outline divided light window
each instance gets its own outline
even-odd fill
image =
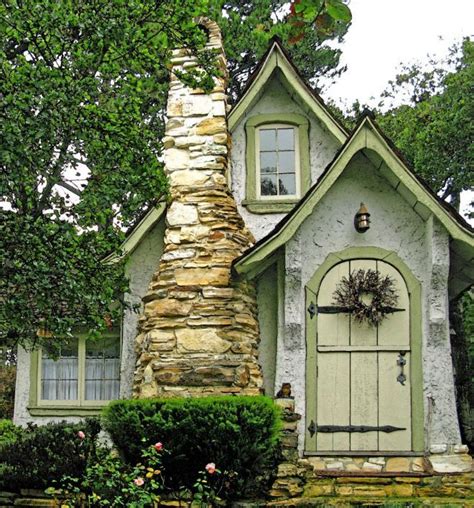
[[[68,405],[91,405],[100,401],[107,401],[119,398],[120,374],[120,342],[118,337],[106,337],[101,339],[88,341],[84,338],[73,339],[66,345],[62,346],[60,356],[56,359],[49,357],[45,351],[40,353],[39,386],[39,398],[44,405],[58,403]]]
[[[297,140],[296,132],[296,128],[288,125],[267,125],[258,129],[258,144],[259,190],[260,197],[297,197],[298,173]]]

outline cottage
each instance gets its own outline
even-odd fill
[[[141,314],[126,310],[120,331],[90,345],[80,335],[55,362],[42,352],[19,352],[15,412],[15,423],[38,422],[96,414],[107,401],[118,397],[187,396],[214,394],[277,394],[284,384],[283,395],[294,397],[300,419],[298,449],[300,456],[332,457],[335,469],[349,469],[357,464],[337,457],[380,457],[369,464],[379,472],[388,456],[403,457],[402,466],[420,471],[428,465],[418,457],[428,456],[436,471],[469,470],[470,460],[460,440],[449,332],[448,304],[474,282],[474,235],[469,225],[417,178],[368,113],[350,134],[339,124],[321,100],[304,82],[278,41],[274,41],[256,69],[239,101],[230,109],[225,96],[225,60],[217,26],[208,22],[209,47],[218,50],[222,75],[211,94],[188,89],[173,76],[169,93],[164,156],[172,200],[153,208],[129,234],[123,246],[130,283],[129,303],[142,306]],[[176,71],[196,64],[185,50],[176,50],[172,62]]]

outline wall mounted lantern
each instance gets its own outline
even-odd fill
[[[354,218],[354,226],[357,232],[361,233],[365,233],[370,227],[370,214],[365,204],[361,203],[360,207]]]

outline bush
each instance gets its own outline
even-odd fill
[[[21,431],[14,441],[0,446],[0,461],[2,468],[0,479],[0,489],[9,489],[32,488],[43,489],[60,480],[63,475],[73,476],[82,474],[90,457],[95,454],[97,436],[100,430],[100,423],[96,420],[90,419],[81,424],[53,423],[42,426],[31,425]],[[83,439],[78,435],[81,431],[86,435]]]
[[[19,436],[21,435],[22,431],[21,427],[15,426],[12,420],[4,419],[0,419],[0,447],[5,445],[14,443]]]
[[[153,399],[118,401],[112,402],[104,411],[104,426],[128,463],[133,464],[139,462],[143,447],[151,445],[158,441],[162,442],[170,454],[163,457],[163,466],[166,473],[166,484],[177,490],[191,487],[199,472],[208,463],[215,463],[220,470],[227,473],[229,481],[225,491],[231,496],[257,495],[266,487],[276,463],[280,425],[280,411],[268,397],[209,397],[188,399]]]

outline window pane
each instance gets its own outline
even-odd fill
[[[288,129],[278,129],[277,135],[278,143],[278,150],[294,150],[294,131],[293,127]]]
[[[119,395],[120,363],[120,344],[118,338],[107,338],[93,341],[87,341],[86,345],[85,374],[85,400],[110,400],[117,399]]]
[[[42,352],[42,358],[41,395],[41,399],[46,400],[76,400],[78,397],[78,345],[77,340],[72,340],[68,345],[64,345],[61,349],[60,357],[56,360],[49,358],[46,352]]]
[[[295,173],[295,152],[291,151],[285,152],[279,152],[279,173]]]
[[[260,151],[272,151],[276,150],[276,129],[259,129],[260,137]]]
[[[276,176],[277,175],[266,175],[261,177],[261,195],[264,196],[273,195],[277,195]]]
[[[260,155],[260,169],[261,173],[276,173],[277,169],[277,156],[276,152],[261,152]]]
[[[296,195],[296,189],[295,174],[279,174],[279,195]]]

